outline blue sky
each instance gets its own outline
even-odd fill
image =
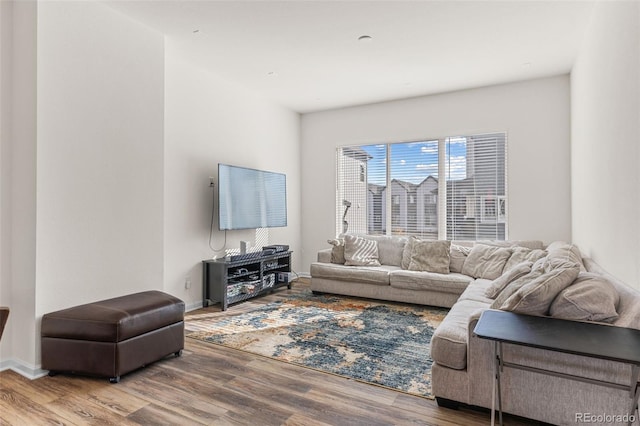
[[[438,178],[438,144],[437,140],[418,142],[398,143],[391,145],[391,178],[418,184],[430,175]],[[464,139],[452,139],[448,142],[449,151],[446,159],[449,164],[449,179],[462,179],[466,177],[466,144]],[[369,182],[385,186],[386,149],[385,145],[369,145],[360,147],[373,157],[368,164],[368,170]]]

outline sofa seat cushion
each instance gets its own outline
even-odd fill
[[[350,266],[328,263],[313,262],[310,269],[311,276],[315,278],[322,278],[343,281],[365,283],[377,285],[390,285],[389,275],[391,271],[400,270],[400,267],[396,266],[383,265],[375,267],[369,266]]]
[[[494,300],[486,296],[486,292],[488,288],[492,285],[493,281],[485,279],[477,279],[472,281],[462,294],[458,300],[460,301],[467,300],[471,300],[481,302],[491,306]]]
[[[434,332],[431,343],[431,358],[440,365],[454,369],[461,370],[465,369],[467,365],[468,326],[470,318],[488,308],[488,304],[473,300],[463,300],[457,302],[451,309],[443,321]]]
[[[397,270],[390,273],[390,283],[391,287],[413,290],[438,291],[448,293],[461,294],[467,287],[474,278],[458,273],[442,274],[430,272],[403,270]]]

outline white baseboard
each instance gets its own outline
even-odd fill
[[[28,379],[33,380],[44,376],[48,374],[48,370],[44,370],[37,366],[31,365],[15,359],[3,360],[5,361],[0,362],[0,371],[11,370],[19,374]]]
[[[195,310],[200,309],[203,307],[203,303],[201,299],[200,301],[193,302],[185,305],[185,312],[189,312]]]

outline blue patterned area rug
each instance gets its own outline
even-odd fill
[[[230,317],[221,318],[206,314],[188,316],[186,322],[187,337],[246,351],[252,353],[421,396],[431,398],[431,374],[430,341],[435,329],[447,314],[449,309],[379,302],[332,295],[314,295],[308,291],[279,301],[260,306],[253,311]]]

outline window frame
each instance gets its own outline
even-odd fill
[[[372,193],[369,185],[383,188],[375,199],[367,198],[365,209],[367,213],[366,233],[374,235],[417,235],[424,238],[426,228],[432,228],[434,221],[426,217],[426,205],[430,196],[436,199],[436,215],[437,239],[508,239],[508,135],[505,131],[480,134],[470,134],[437,138],[426,138],[418,141],[377,143],[343,146],[337,148],[338,157],[343,149],[369,150],[371,156],[366,161],[375,158],[384,163],[385,185],[381,185],[382,179],[364,182]],[[391,154],[394,148],[399,145],[424,144],[423,149],[437,141],[437,173],[428,174],[419,185],[412,181],[402,180],[404,171],[395,172],[396,168],[409,167],[410,157],[401,158]],[[464,144],[462,161],[466,177],[461,178],[451,172],[461,156],[454,157],[454,147],[460,143]],[[394,181],[415,188],[403,196],[393,193]],[[430,178],[436,181],[437,189],[423,189],[416,197],[416,189]],[[467,229],[463,222],[473,223],[482,227],[483,231]],[[340,190],[340,170],[337,170],[336,195]],[[487,180],[487,169],[497,176],[495,181]],[[368,167],[360,165],[360,177],[364,167],[366,176],[370,172]],[[457,235],[466,233],[472,234],[473,238],[461,238]],[[374,148],[385,147],[384,153],[376,151],[374,158]],[[492,189],[496,194],[504,191],[504,195],[491,195]],[[493,213],[489,203],[494,200]],[[400,173],[399,178],[392,178],[396,173]],[[472,170],[467,163],[471,158]],[[471,179],[471,186],[464,182]],[[427,231],[429,237],[436,235]],[[415,207],[407,210],[412,203]],[[434,195],[426,195],[432,190]],[[490,188],[487,196],[487,184]]]

